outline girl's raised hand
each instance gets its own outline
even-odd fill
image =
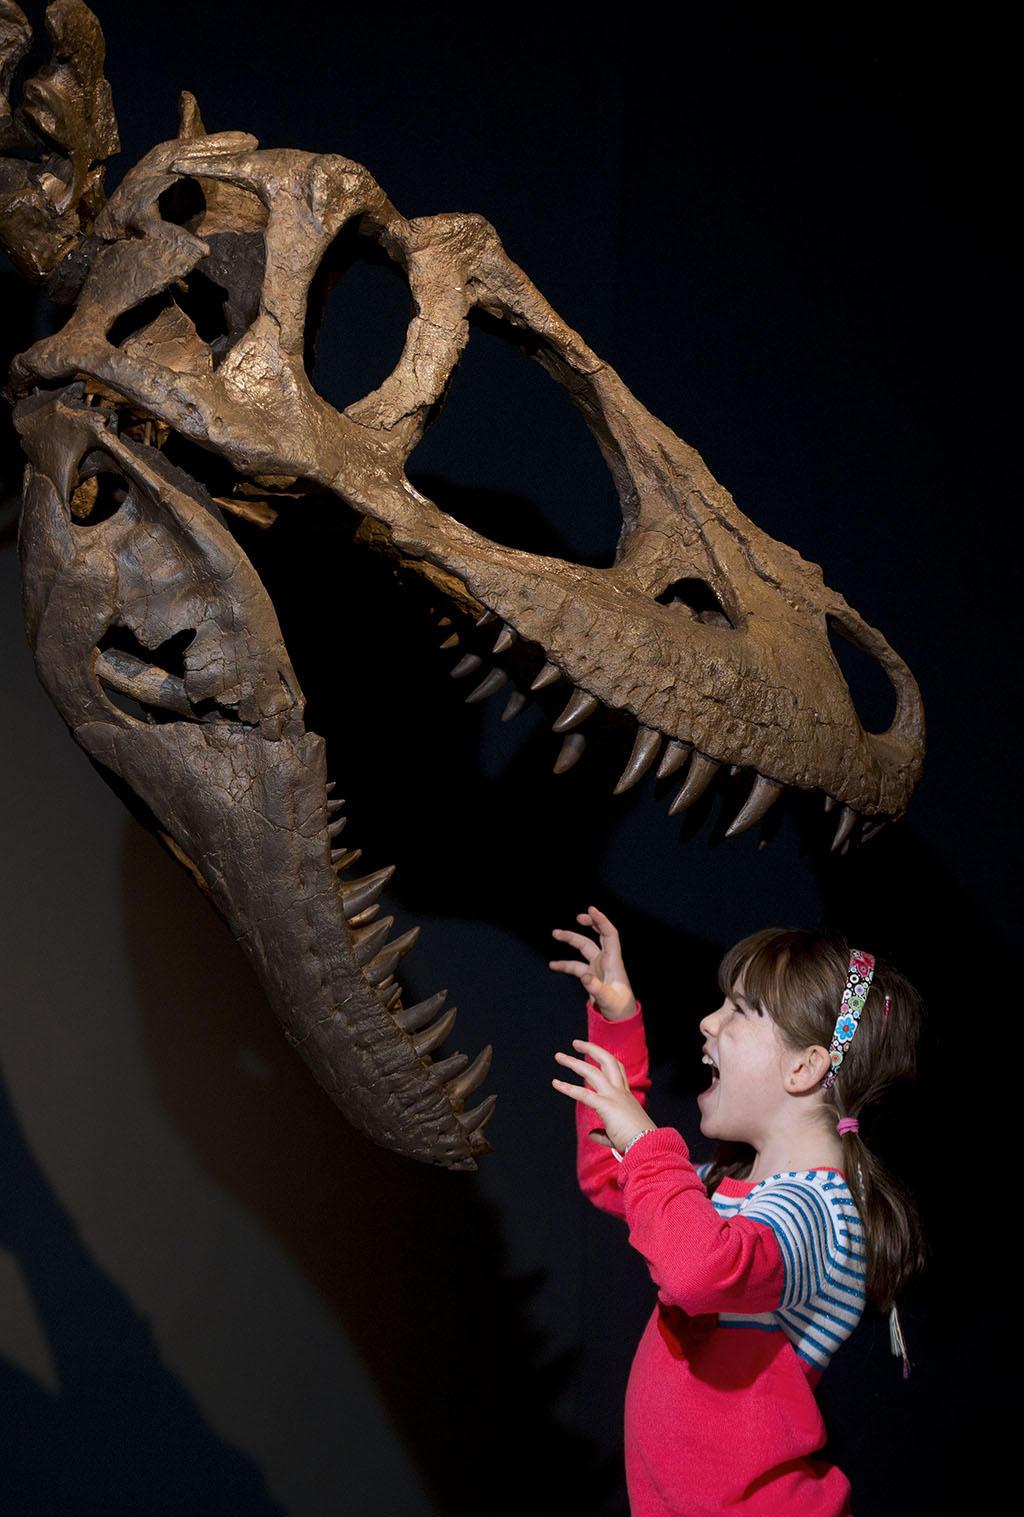
[[[624,968],[618,932],[606,915],[592,906],[575,918],[579,924],[596,932],[598,941],[580,932],[555,929],[552,934],[555,939],[568,944],[579,952],[581,960],[550,961],[550,969],[577,977],[604,1017],[609,1020],[622,1020],[635,1014],[637,1004]]]
[[[630,1091],[625,1068],[617,1058],[599,1045],[582,1040],[574,1040],[572,1046],[593,1063],[559,1052],[554,1056],[558,1063],[580,1075],[586,1083],[582,1086],[558,1079],[551,1081],[556,1090],[593,1109],[604,1121],[604,1134],[593,1132],[591,1137],[623,1153],[631,1139],[646,1130],[653,1130],[656,1125]]]

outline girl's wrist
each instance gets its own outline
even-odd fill
[[[621,1150],[622,1156],[625,1157],[633,1146],[643,1138],[650,1134],[658,1130],[656,1126],[652,1125],[639,1130],[629,1139]]]
[[[640,1011],[640,1002],[631,995],[621,1010],[617,1011],[612,1011],[603,1007],[591,996],[588,1001],[588,1010],[593,1009],[606,1021],[615,1022],[629,1020]]]

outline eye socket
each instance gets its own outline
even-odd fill
[[[403,276],[373,240],[358,235],[350,224],[339,233],[327,251],[310,286],[307,307],[304,360],[307,374],[319,394],[340,412],[379,388],[395,368],[404,349],[411,312],[409,288]]]

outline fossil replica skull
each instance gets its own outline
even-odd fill
[[[455,1168],[474,1168],[494,1099],[465,1111],[490,1057],[431,1059],[453,1026],[442,996],[405,1008],[393,971],[415,934],[391,941],[375,904],[389,871],[350,879],[357,854],[340,851],[322,740],[303,726],[303,700],[269,597],[227,524],[233,515],[268,525],[314,498],[340,500],[364,519],[355,540],[390,554],[447,608],[452,646],[495,618],[494,664],[473,693],[479,699],[512,681],[510,711],[561,679],[569,699],[553,726],[565,738],[556,769],[574,763],[585,741],[579,726],[604,706],[635,726],[635,743],[618,789],[687,767],[671,812],[692,806],[723,765],[750,771],[751,789],[729,832],[753,826],[787,787],[819,791],[841,807],[837,845],[903,812],[922,765],[923,717],[915,680],[884,638],[824,584],[820,570],[752,525],[690,447],[647,413],[508,258],[490,224],[473,214],[403,219],[364,167],[338,156],[263,149],[245,133],[206,134],[193,98],[184,95],[178,137],[151,150],[103,203],[102,163],[118,146],[97,23],[81,0],[56,0],[46,11],[55,60],[26,83],[20,110],[4,105],[30,30],[16,4],[0,0],[0,150],[15,151],[0,172],[0,233],[18,266],[74,311],[61,329],[14,360],[9,387],[29,464],[21,535],[26,617],[41,679],[81,746],[134,791],[159,832],[225,914],[292,1039],[334,1101],[372,1138],[400,1152]],[[468,338],[474,309],[501,323],[568,393],[589,424],[615,481],[624,520],[614,564],[592,568],[501,546],[447,515],[408,482],[405,463],[436,414]],[[413,309],[400,361],[381,387],[340,413],[315,392],[306,369],[311,281],[341,232],[371,241],[407,278]],[[864,731],[829,642],[831,628],[878,661],[895,690],[896,714],[886,733]],[[215,496],[172,459],[181,438],[231,464],[235,483]],[[483,660],[469,651],[454,672],[470,674]]]

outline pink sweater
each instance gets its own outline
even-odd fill
[[[636,1142],[621,1164],[610,1150],[588,1139],[601,1119],[577,1102],[578,1172],[582,1190],[595,1204],[628,1222],[630,1243],[643,1254],[658,1290],[658,1303],[636,1352],[625,1402],[625,1455],[632,1517],[717,1517],[738,1507],[750,1517],[849,1517],[849,1483],[837,1468],[814,1458],[826,1434],[812,1391],[833,1350],[857,1323],[863,1305],[863,1250],[859,1217],[842,1177],[830,1169],[775,1176],[758,1184],[726,1179],[710,1201],[678,1131],[661,1128]],[[643,1103],[649,1085],[647,1052],[640,1013],[624,1022],[608,1022],[591,1009],[588,1036],[624,1062],[633,1091]]]

